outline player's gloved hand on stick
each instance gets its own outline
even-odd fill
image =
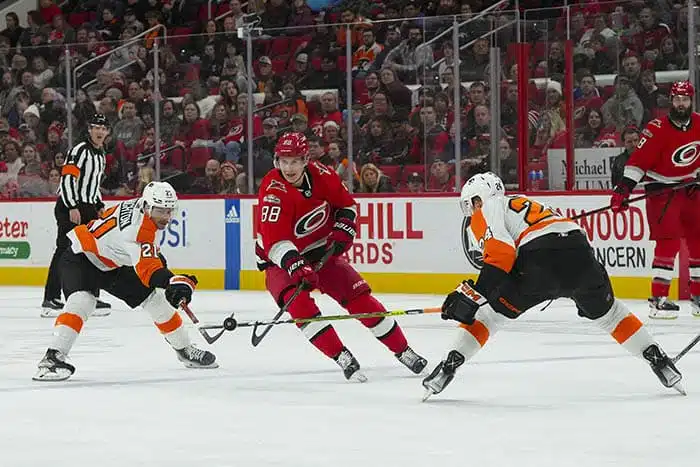
[[[319,278],[316,272],[310,264],[296,251],[293,251],[286,254],[282,259],[281,264],[296,284],[303,284],[302,287],[306,290],[313,290],[319,287]]]
[[[169,279],[169,283],[165,290],[165,295],[166,299],[173,307],[178,308],[183,299],[188,305],[192,299],[192,295],[198,282],[196,276],[184,274],[185,275],[174,275]]]
[[[442,306],[441,318],[446,320],[451,319],[469,325],[473,324],[475,315],[481,305],[488,303],[487,299],[473,288],[474,282],[471,280],[462,282],[456,289],[447,296]]]
[[[354,219],[346,216],[337,216],[335,223],[327,241],[327,246],[335,248],[334,249],[333,255],[338,256],[343,254],[349,250],[353,243],[356,235],[357,225]]]
[[[620,182],[615,188],[612,196],[610,205],[613,212],[618,213],[627,210],[629,207],[629,200],[632,189],[626,184]]]

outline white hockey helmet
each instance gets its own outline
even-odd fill
[[[162,182],[154,181],[147,184],[143,191],[141,198],[145,204],[146,211],[150,216],[151,209],[154,207],[173,210],[177,207],[178,198],[175,190],[168,182]]]
[[[471,217],[474,211],[473,199],[478,196],[484,203],[488,198],[501,197],[505,195],[504,185],[502,181],[498,176],[491,172],[473,175],[464,185],[461,191],[460,200],[460,206],[463,212],[466,217]]]

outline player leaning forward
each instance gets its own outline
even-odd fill
[[[646,197],[646,210],[650,232],[650,238],[656,242],[652,266],[653,274],[651,288],[652,296],[649,300],[649,318],[673,319],[678,316],[679,306],[667,299],[673,273],[674,263],[680,249],[681,239],[685,239],[689,253],[690,287],[692,315],[700,317],[700,209],[700,190],[697,185],[670,191],[672,185],[695,179],[700,172],[700,114],[691,111],[695,90],[690,82],[682,81],[673,84],[670,91],[672,106],[668,116],[650,121],[643,131],[637,147],[625,165],[623,177],[616,187],[611,202],[613,211],[618,212],[627,209],[630,193],[640,181],[645,182],[645,189],[650,195],[655,191],[662,193]]]
[[[625,305],[614,297],[609,278],[603,266],[597,261],[585,235],[577,224],[534,201],[522,196],[505,196],[501,180],[493,174],[479,174],[467,181],[461,192],[460,204],[465,216],[470,218],[469,232],[483,250],[484,265],[476,282],[463,282],[443,303],[443,318],[461,322],[458,336],[446,357],[423,382],[427,397],[441,392],[453,378],[457,368],[474,356],[503,325],[507,319],[515,319],[528,309],[544,301],[561,297],[571,298],[576,303],[579,315],[593,321],[632,354],[646,360],[662,383],[683,393],[680,383],[681,375],[638,318],[629,311]]]
[[[133,307],[141,306],[148,312],[165,339],[176,352],[178,359],[191,368],[216,368],[215,355],[192,345],[181,318],[176,309],[182,301],[189,302],[197,282],[194,276],[173,274],[167,267],[155,244],[156,231],[166,228],[176,207],[177,199],[175,190],[166,182],[151,182],[145,187],[141,198],[122,202],[104,211],[100,218],[85,225],[78,225],[67,234],[72,246],[63,253],[60,261],[63,291],[67,299],[63,311],[56,319],[52,341],[33,379],[43,381],[58,381],[67,379],[75,372],[75,367],[67,362],[66,358],[85,322],[95,309],[97,292],[101,288]]]
[[[356,214],[355,201],[344,187],[338,175],[321,164],[309,161],[307,140],[302,133],[287,133],[279,139],[275,149],[275,167],[262,181],[259,195],[257,255],[259,268],[265,272],[266,287],[280,306],[287,302],[297,286],[301,284],[306,289],[294,299],[287,310],[293,318],[309,318],[322,315],[310,294],[311,290],[318,289],[338,302],[351,314],[385,312],[384,306],[372,296],[369,285],[342,256],[352,245],[356,232]],[[332,326],[326,322],[312,322],[298,326],[312,344],[341,367],[347,380],[366,381],[358,362],[341,341]],[[410,348],[399,325],[391,318],[373,318],[360,320],[375,336],[394,353],[400,362],[418,375],[428,363]],[[334,250],[332,256],[317,273],[314,269],[323,255],[332,245]]]

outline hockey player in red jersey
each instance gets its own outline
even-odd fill
[[[645,182],[645,190],[649,193],[665,189],[694,178],[700,173],[700,114],[692,111],[694,88],[689,81],[673,83],[670,93],[672,107],[667,117],[651,120],[643,131],[636,150],[631,155],[624,168],[624,177],[615,188],[610,205],[615,213],[627,209],[631,192],[640,181]],[[675,259],[679,251],[681,239],[685,238],[689,252],[691,306],[693,315],[700,317],[700,214],[700,193],[695,185],[684,189],[670,190],[646,198],[646,207],[651,239],[656,242],[652,266],[653,276],[652,280],[649,318],[677,319],[679,306],[668,299]]]
[[[318,289],[338,302],[351,314],[385,312],[384,306],[372,296],[370,287],[360,275],[342,256],[352,245],[357,230],[355,201],[345,188],[337,174],[318,162],[309,162],[307,139],[302,133],[286,133],[278,140],[275,150],[275,169],[269,172],[261,182],[257,217],[258,233],[256,248],[259,269],[265,272],[266,287],[280,306],[287,302],[299,284],[305,289],[289,304],[288,311],[293,318],[309,318],[322,315],[310,294],[313,289]],[[298,326],[312,344],[341,367],[346,379],[363,382],[367,379],[360,371],[360,364],[342,342],[329,322],[313,322]],[[391,317],[360,320],[377,338],[393,352],[401,363],[418,375],[428,362],[410,348],[400,327]],[[314,268],[327,249],[333,247],[335,252],[317,273]]]

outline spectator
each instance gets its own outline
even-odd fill
[[[386,193],[395,192],[388,177],[384,176],[378,168],[373,163],[367,163],[361,168],[360,175],[360,186],[358,192],[361,193]]]
[[[641,9],[639,13],[639,21],[643,30],[636,34],[633,39],[633,48],[639,53],[643,53],[645,60],[654,61],[658,55],[661,44],[663,38],[671,34],[670,28],[665,24],[660,22],[656,13],[652,8],[647,6]]]
[[[289,17],[288,26],[290,29],[289,33],[293,35],[302,35],[308,33],[312,28],[304,28],[301,26],[312,26],[314,23],[313,13],[310,7],[307,5],[306,0],[293,0],[291,13]]]
[[[362,145],[358,152],[358,158],[361,165],[370,162],[376,165],[384,163],[392,163],[393,159],[389,156],[392,143],[392,133],[388,119],[383,117],[378,117],[371,120],[368,124],[368,130],[367,134],[362,140]],[[389,159],[384,162],[384,158]]]
[[[20,25],[19,19],[16,13],[11,11],[6,14],[6,29],[0,31],[0,34],[8,39],[10,47],[15,48],[24,30]]]
[[[292,126],[292,131],[305,134],[308,138],[313,134],[308,126],[308,117],[303,114],[295,114],[290,117],[290,122]]]
[[[656,84],[655,72],[652,70],[644,70],[641,75],[641,90],[639,96],[638,96],[642,103],[644,110],[644,115],[642,123],[645,124],[656,116],[658,108],[665,108],[668,104],[668,99],[666,95],[660,91]]]
[[[623,177],[624,167],[639,143],[639,130],[634,127],[627,127],[622,132],[622,138],[624,147],[624,151],[613,159],[611,166],[611,186],[617,186]]]
[[[342,72],[338,69],[336,58],[331,55],[324,55],[321,62],[320,72],[311,73],[308,82],[310,89],[335,89],[344,92],[345,86],[345,77]]]
[[[414,138],[411,147],[410,157],[413,162],[418,163],[426,160],[430,157],[435,157],[443,154],[448,147],[450,142],[449,135],[445,127],[438,124],[437,117],[434,106],[425,106],[420,110],[421,122],[421,127],[418,133]]]
[[[518,189],[518,156],[517,151],[513,149],[512,140],[507,137],[502,137],[499,141],[499,156],[500,170],[498,173],[505,185],[506,189],[511,190]]]
[[[342,115],[338,108],[337,95],[332,92],[325,92],[320,97],[320,110],[318,107],[318,102],[315,102],[313,106],[310,107],[309,126],[314,134],[321,137],[323,136],[323,127],[326,122],[330,120],[334,121],[340,126],[342,122]]]
[[[274,114],[279,118],[279,122],[283,127],[288,126],[291,116],[297,114],[302,114],[308,117],[308,109],[303,95],[298,91],[294,82],[292,81],[287,81],[282,86],[282,100],[279,105],[275,107]]]
[[[624,57],[622,63],[623,72],[621,74],[628,78],[630,82],[630,86],[638,95],[641,90],[641,62],[638,56],[633,53],[628,52]]]
[[[460,79],[468,81],[478,81],[483,80],[486,74],[490,64],[489,49],[490,44],[488,38],[479,38],[473,45],[470,52],[466,56],[460,65]]]
[[[325,165],[332,165],[332,161],[325,151],[325,146],[322,140],[317,136],[313,136],[308,139],[309,157],[311,161],[317,161]]]
[[[353,55],[353,70],[357,73],[362,72],[356,77],[361,78],[363,74],[369,71],[376,57],[380,54],[383,49],[382,45],[376,42],[374,31],[371,29],[365,29],[362,34],[362,40],[363,44],[357,48]]]
[[[238,194],[239,192],[236,180],[237,179],[238,171],[235,165],[231,161],[227,161],[222,163],[220,169],[221,178],[219,194],[223,195]]]
[[[574,102],[574,117],[575,127],[581,127],[587,123],[586,115],[589,110],[592,109],[600,110],[604,102],[600,95],[599,91],[596,85],[596,79],[594,75],[589,73],[584,73],[580,79],[580,91]]]
[[[355,102],[371,108],[371,104],[373,96],[379,91],[380,84],[379,77],[378,73],[374,71],[369,71],[364,78],[364,88],[358,93],[357,91],[355,94]]]
[[[288,2],[284,0],[268,0],[265,4],[265,9],[262,15],[262,20],[261,27],[268,30],[282,28],[287,25],[291,11]],[[268,31],[268,34],[280,34],[282,31]]]
[[[383,66],[387,56],[398,46],[401,44],[401,34],[399,28],[391,27],[386,34],[386,38],[383,44],[383,50],[378,54],[376,56],[370,68],[371,71],[379,71]]]
[[[456,183],[454,175],[451,172],[450,164],[441,158],[436,158],[430,166],[430,174],[427,185],[427,191],[454,192]]]
[[[221,165],[217,159],[211,159],[206,162],[204,172],[204,177],[197,178],[189,191],[194,194],[218,194],[221,190]]]
[[[667,36],[662,39],[658,56],[654,62],[654,70],[659,71],[673,71],[685,69],[687,68],[688,64],[687,56],[681,50],[676,40],[671,36]]]
[[[603,125],[603,120],[601,112],[595,109],[588,109],[585,115],[586,125],[576,130],[576,148],[582,148],[605,147],[615,147],[616,141],[614,132],[606,131]]]
[[[112,132],[118,141],[118,147],[122,145],[128,150],[133,150],[140,140],[144,131],[144,123],[137,115],[135,102],[131,101],[125,101],[121,109],[121,118],[114,126]]]
[[[397,73],[401,82],[414,84],[418,82],[418,77],[423,69],[430,69],[433,63],[433,52],[431,46],[423,44],[423,37],[421,28],[417,26],[410,26],[408,30],[408,38],[386,55],[385,62],[381,67],[388,67]]]
[[[406,191],[410,193],[421,193],[425,192],[425,184],[422,176],[417,172],[412,172],[407,178],[407,182]]]
[[[605,125],[621,129],[627,126],[632,125],[638,127],[641,125],[644,113],[644,109],[642,103],[632,87],[631,83],[628,77],[624,75],[618,75],[615,79],[615,93],[605,103],[602,107]]]

